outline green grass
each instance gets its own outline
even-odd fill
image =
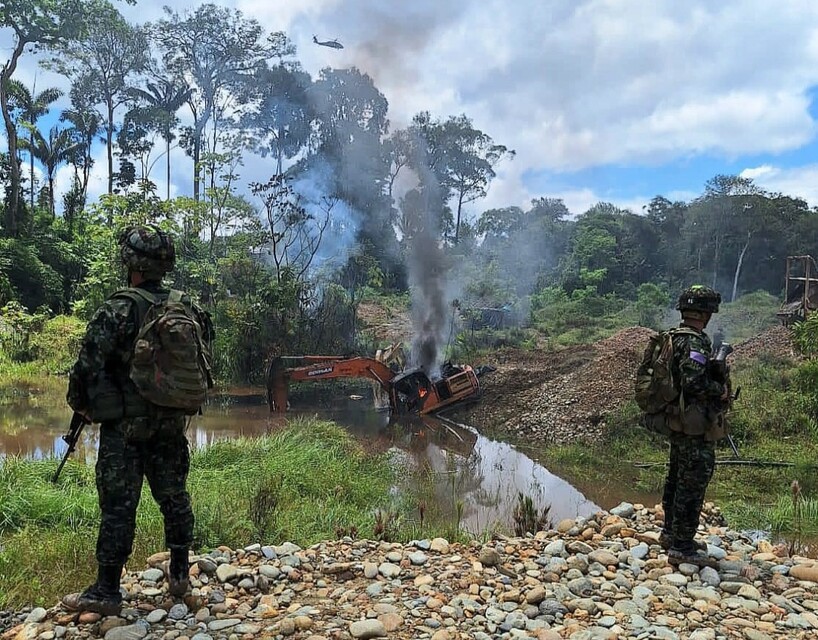
[[[11,389],[20,386],[29,386],[35,384],[42,377],[43,372],[38,362],[14,362],[4,357],[2,352],[0,352],[0,395],[6,390],[6,393],[11,394]]]
[[[327,422],[301,421],[276,434],[257,439],[222,442],[194,452],[188,486],[194,504],[196,548],[206,549],[223,544],[242,547],[255,542],[278,543],[288,540],[304,546],[323,539],[334,539],[338,530],[356,530],[359,537],[375,537],[375,509],[395,510],[389,490],[396,478],[385,456],[368,457],[345,431]],[[93,468],[72,460],[65,468],[58,487],[49,482],[58,462],[54,460],[33,461],[9,458],[0,465],[0,607],[52,603],[62,594],[81,587],[93,579],[95,542],[98,519]],[[161,514],[145,487],[138,513],[136,543],[129,566],[141,569],[148,555],[163,549]],[[402,527],[386,533],[408,539],[415,530],[408,519]]]

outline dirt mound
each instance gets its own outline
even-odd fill
[[[519,352],[518,362],[506,352],[500,361],[494,363],[498,370],[482,379],[483,397],[479,404],[465,410],[460,417],[481,430],[501,429],[533,440],[560,443],[572,442],[577,440],[594,441],[604,432],[606,416],[632,398],[634,374],[649,338],[655,332],[641,327],[631,327],[593,345],[567,348],[559,351]]]
[[[801,358],[793,339],[792,332],[789,328],[782,326],[775,326],[751,338],[736,345],[730,360],[737,362],[765,356],[776,358],[789,358],[797,360]]]

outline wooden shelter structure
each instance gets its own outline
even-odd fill
[[[777,314],[784,325],[788,326],[796,322],[806,320],[813,311],[818,310],[818,266],[811,255],[802,256],[788,256],[786,260],[786,269],[784,301]]]

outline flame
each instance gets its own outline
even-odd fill
[[[420,398],[424,398],[427,394],[428,393],[426,389],[422,388],[419,391],[419,396]]]

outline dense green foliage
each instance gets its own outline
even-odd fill
[[[536,197],[527,209],[512,206],[475,213],[501,163],[511,161],[515,153],[474,127],[467,115],[440,117],[423,111],[404,129],[390,130],[388,102],[364,70],[323,68],[315,78],[301,68],[294,45],[283,32],[270,33],[239,11],[208,3],[180,13],[170,10],[155,24],[129,24],[109,0],[38,0],[14,4],[0,12],[1,24],[15,31],[12,61],[4,67],[0,98],[10,152],[2,157],[0,177],[6,185],[0,220],[0,304],[17,303],[8,313],[29,312],[39,328],[47,315],[64,314],[87,320],[109,293],[124,283],[114,244],[120,227],[133,222],[154,222],[172,232],[180,249],[172,284],[190,291],[213,314],[218,332],[217,371],[222,380],[256,381],[273,352],[345,352],[378,346],[362,342],[355,313],[365,289],[401,295],[409,290],[406,257],[415,238],[439,238],[445,256],[439,275],[452,284],[463,309],[505,306],[513,311],[515,324],[527,324],[557,345],[597,338],[625,324],[661,325],[675,292],[693,280],[719,287],[728,302],[751,290],[780,296],[784,256],[812,252],[818,237],[818,215],[801,200],[762,191],[746,178],[718,175],[705,184],[702,195],[689,202],[672,202],[658,195],[638,214],[601,202],[585,212],[570,212],[560,199]],[[70,84],[70,106],[47,131],[38,128],[62,92],[52,88],[29,89],[14,77],[19,58],[33,55]],[[178,145],[190,157],[192,197],[171,197],[171,185],[181,169],[171,163],[171,150]],[[107,194],[89,202],[90,171],[101,135],[105,142]],[[241,179],[242,165],[250,152],[269,161],[269,180],[250,184]],[[58,199],[52,177],[63,164],[72,169],[72,187]],[[14,344],[5,356],[21,362],[33,358],[33,345]],[[168,190],[160,197],[156,180],[160,172]],[[758,305],[767,311],[768,301],[759,292]],[[410,191],[398,192],[399,184],[416,184]]]

